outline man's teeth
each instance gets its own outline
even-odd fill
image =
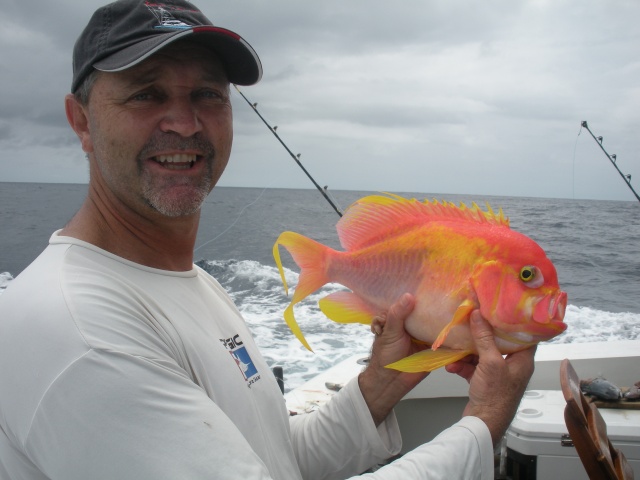
[[[191,163],[196,161],[196,155],[190,154],[176,154],[174,155],[160,155],[156,157],[156,161],[163,163],[167,162],[170,163],[185,163],[189,162]]]
[[[190,168],[192,164],[196,161],[196,155],[192,154],[175,154],[173,155],[159,155],[155,157],[156,162],[162,164],[165,168],[176,169],[183,169]]]

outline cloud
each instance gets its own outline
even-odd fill
[[[593,140],[578,134],[581,120],[588,120],[599,135],[604,135],[625,172],[640,180],[640,166],[634,156],[640,146],[635,130],[640,113],[639,62],[637,58],[639,5],[635,0],[484,1],[406,0],[400,3],[377,0],[330,1],[310,3],[290,0],[258,1],[221,0],[214,5],[195,1],[215,23],[239,32],[257,49],[266,70],[261,84],[242,89],[295,152],[302,152],[304,162],[321,183],[329,183],[333,188],[564,197],[576,196],[634,200]],[[79,178],[77,165],[84,158],[64,116],[63,101],[71,80],[71,52],[75,39],[100,1],[11,1],[4,11],[11,24],[0,33],[0,78],[5,92],[0,98],[0,145],[10,158],[24,158],[16,149],[32,146],[25,171],[19,174],[11,167],[11,178],[26,178],[35,171],[40,179],[54,165],[50,178]],[[232,161],[222,181],[224,185],[311,188],[309,181],[241,97],[234,93],[235,141]],[[1,169],[0,180],[7,181],[8,170]]]

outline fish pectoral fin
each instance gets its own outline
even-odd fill
[[[352,292],[340,291],[331,294],[319,301],[319,307],[324,314],[330,319],[339,323],[360,323],[368,325],[371,321],[375,314],[371,307],[365,303],[362,299]]]
[[[384,367],[404,372],[416,373],[419,372],[430,372],[461,359],[474,352],[463,350],[454,350],[443,347],[436,351],[430,350],[424,350]]]
[[[476,306],[474,302],[466,298],[459,306],[456,310],[452,319],[442,330],[432,345],[432,350],[438,349],[442,344],[453,327],[460,324],[467,322],[471,313]]]

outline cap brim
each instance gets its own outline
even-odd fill
[[[252,47],[241,37],[232,31],[212,26],[198,26],[154,36],[130,46],[94,63],[93,67],[100,71],[113,72],[125,70],[134,66],[168,45],[178,40],[187,38],[209,47],[217,53],[226,71],[230,83],[246,86],[256,84],[262,78],[262,67],[259,57]]]

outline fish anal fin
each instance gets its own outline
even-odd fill
[[[370,324],[372,319],[375,315],[373,309],[354,293],[346,291],[339,291],[331,294],[319,301],[319,306],[322,312],[330,319],[338,323],[355,323]]]
[[[452,363],[465,357],[474,352],[467,350],[454,350],[443,347],[436,351],[430,350],[424,350],[386,366],[385,368],[393,369],[404,372],[416,373],[419,372],[430,372],[437,369]]]
[[[466,299],[457,308],[452,319],[442,330],[432,345],[432,350],[438,349],[442,344],[453,327],[467,322],[471,313],[477,306],[472,300]]]

